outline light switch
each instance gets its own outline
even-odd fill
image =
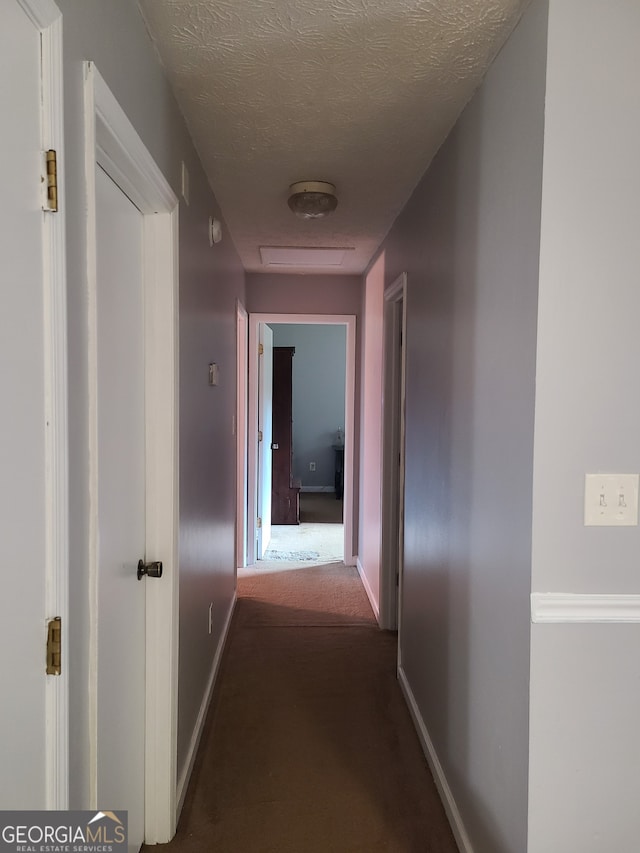
[[[585,511],[584,522],[586,526],[634,526],[638,524],[638,496],[639,474],[586,474],[585,479]]]
[[[209,385],[213,386],[217,386],[219,383],[219,368],[218,364],[214,363],[209,363]]]

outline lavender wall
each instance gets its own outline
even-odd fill
[[[221,243],[210,249],[208,238],[208,217],[210,210],[220,217],[206,180],[196,161],[192,161],[191,198],[188,210],[181,208],[180,354],[180,624],[178,766],[179,779],[188,756],[193,732],[210,675],[212,662],[235,588],[236,439],[233,430],[236,407],[236,299],[244,300],[244,272],[227,231]],[[208,386],[208,364],[216,362],[221,373],[216,387]],[[213,603],[213,632],[208,634],[208,610]]]
[[[232,419],[235,412],[235,299],[244,297],[244,273],[228,233],[221,244],[210,250],[207,231],[209,214],[221,215],[135,3],[106,3],[95,0],[57,0],[63,14],[65,79],[66,219],[68,246],[69,386],[71,537],[70,560],[70,726],[73,733],[70,750],[70,807],[88,808],[89,709],[88,704],[88,529],[87,320],[86,297],[84,144],[82,60],[92,59],[178,196],[182,160],[190,171],[191,205],[180,204],[180,614],[179,724],[178,769],[183,768],[234,588],[235,440],[232,434]],[[221,367],[221,383],[216,389],[207,386],[208,362],[217,361]],[[209,601],[214,601],[214,631],[208,635],[207,613]]]
[[[544,153],[537,374],[532,591],[536,593],[562,592],[567,603],[555,617],[565,624],[532,624],[529,853],[566,850],[594,853],[637,850],[640,836],[640,812],[637,801],[640,743],[637,723],[640,718],[640,625],[638,621],[640,527],[585,527],[584,522],[584,475],[589,472],[638,473],[640,466],[640,399],[638,393],[640,290],[639,285],[640,253],[640,4],[626,0],[584,3],[580,0],[550,0]],[[608,604],[607,595],[616,595],[605,625],[601,623],[597,604]]]
[[[408,272],[407,337],[405,546],[401,637],[402,676],[425,741],[441,765],[441,781],[462,848],[477,853],[512,853],[527,849],[529,614],[536,323],[542,171],[547,3],[534,0],[424,177],[384,244],[387,287],[403,270]]]
[[[360,276],[348,275],[292,275],[271,273],[267,274],[248,273],[246,277],[246,308],[251,313],[345,314],[360,316],[361,307],[362,280]]]

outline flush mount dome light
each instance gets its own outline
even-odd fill
[[[335,186],[331,183],[320,181],[300,181],[292,184],[289,189],[290,193],[288,203],[291,210],[298,216],[305,219],[320,218],[325,216],[335,210],[338,202],[335,192]]]

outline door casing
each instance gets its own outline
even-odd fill
[[[89,553],[91,635],[90,639],[90,801],[96,809],[97,759],[97,636],[96,632],[98,535],[97,524],[98,471],[96,464],[97,439],[96,254],[96,217],[95,163],[109,174],[144,215],[144,224],[145,426],[146,479],[145,486],[146,553],[163,560],[164,573],[160,582],[146,585],[145,843],[168,842],[175,833],[177,814],[176,808],[178,641],[178,199],[93,63],[87,61],[83,66],[85,85],[85,173],[87,188],[87,265],[89,320],[89,398],[90,502]]]
[[[404,455],[404,413],[406,345],[406,301],[407,279],[406,273],[402,273],[384,294],[384,327],[383,428],[382,527],[382,553],[380,587],[380,624],[383,629],[400,631],[402,594],[404,487],[405,460]]]
[[[257,479],[258,413],[258,357],[259,327],[261,323],[290,324],[311,324],[346,325],[345,435],[344,488],[344,561],[346,565],[356,565],[353,543],[354,496],[355,388],[356,343],[356,315],[287,314],[249,313],[249,388],[248,431],[248,498],[249,508],[247,530],[247,562],[252,565],[256,559]]]
[[[68,720],[69,668],[68,618],[69,560],[69,490],[68,483],[69,449],[68,435],[66,258],[64,172],[62,25],[61,13],[54,0],[17,0],[17,4],[34,26],[34,36],[40,40],[40,116],[41,174],[37,173],[37,161],[34,161],[33,182],[46,187],[44,151],[53,148],[57,153],[58,183],[58,213],[43,212],[41,236],[42,266],[42,288],[42,334],[43,354],[41,379],[44,392],[43,411],[44,470],[39,484],[44,494],[44,563],[43,568],[44,603],[42,639],[42,669],[37,676],[46,679],[43,686],[45,727],[42,774],[46,808],[67,810],[69,795],[69,724]],[[61,676],[44,675],[45,621],[57,616],[62,619]],[[31,390],[35,385],[36,376],[24,375],[25,386]]]
[[[257,413],[258,417],[257,470],[256,554],[256,559],[263,559],[271,538],[272,452],[271,448],[273,425],[273,332],[267,324],[260,324],[258,328],[259,336],[258,379],[258,402]]]
[[[236,375],[236,419],[235,423],[236,437],[236,551],[235,568],[246,566],[247,517],[248,501],[247,476],[247,401],[248,359],[248,315],[243,305],[238,300],[236,308],[236,348],[237,352]]]

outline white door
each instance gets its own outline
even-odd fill
[[[270,327],[262,322],[259,327],[259,338],[260,346],[258,381],[258,428],[259,432],[258,455],[258,516],[261,520],[257,530],[257,558],[262,559],[268,547],[271,536],[271,497],[272,475],[272,401],[273,379],[273,333]]]
[[[248,369],[248,316],[244,308],[238,303],[236,315],[237,345],[237,371],[236,375],[237,389],[236,422],[236,543],[236,568],[245,567],[247,563],[247,545],[248,471],[247,446],[247,391]]]
[[[145,553],[145,428],[143,254],[143,215],[100,167],[96,167],[97,293],[97,426],[98,526],[97,619],[97,809],[128,809],[130,850],[138,850],[144,840],[145,586],[149,579],[137,580],[137,562]]]
[[[47,563],[45,433],[45,374],[43,278],[43,219],[41,189],[41,87],[40,34],[16,0],[5,0],[0,5],[0,114],[3,118],[0,145],[3,172],[0,211],[0,389],[2,404],[0,435],[0,567],[2,578],[0,620],[3,649],[0,662],[0,802],[3,809],[46,809],[45,766],[46,743],[45,736],[45,568]]]

